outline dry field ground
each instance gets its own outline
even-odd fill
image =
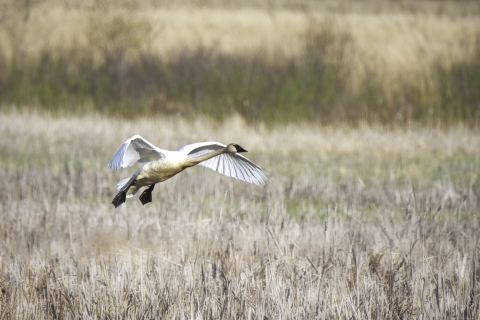
[[[261,121],[252,126],[235,116],[220,124],[205,118],[187,120],[159,116],[130,120],[88,115],[51,115],[10,108],[0,113],[0,319],[332,319],[479,319],[480,311],[480,130],[458,126],[424,128],[409,124],[399,127],[297,124],[263,126]],[[148,48],[164,58],[183,48],[212,47],[222,53],[263,54],[272,59],[295,56],[304,49],[306,33],[314,26],[327,24],[347,31],[355,39],[355,49],[348,52],[353,81],[361,81],[365,71],[374,69],[382,80],[395,82],[399,75],[416,78],[433,60],[448,64],[473,56],[480,28],[480,4],[476,2],[410,1],[240,1],[183,1],[116,2],[104,19],[119,14],[150,23]],[[247,156],[272,175],[266,187],[258,187],[228,178],[199,167],[191,169],[156,187],[152,203],[142,207],[136,196],[117,210],[111,205],[116,183],[134,170],[108,171],[106,163],[124,140],[137,133],[164,149],[174,149],[195,141],[237,142],[250,151]],[[10,62],[15,50],[28,61],[46,49],[60,53],[90,45],[88,31],[92,19],[103,19],[97,8],[108,1],[35,1],[25,29],[21,26],[22,14],[0,3],[0,53]],[[79,108],[71,102],[64,110]]]
[[[478,319],[480,315],[480,215],[480,132],[458,128],[442,129],[362,127],[357,128],[304,126],[250,127],[236,117],[221,125],[200,119],[192,123],[172,118],[141,119],[135,122],[92,117],[59,117],[11,112],[0,115],[0,296],[0,319],[161,319],[239,319]],[[261,188],[221,176],[202,168],[192,168],[155,188],[153,203],[142,206],[136,197],[117,210],[109,203],[115,194],[115,182],[132,171],[113,172],[105,167],[109,158],[122,142],[136,132],[162,147],[173,149],[190,142],[206,140],[235,141],[249,150],[248,156],[272,175],[269,183]]]

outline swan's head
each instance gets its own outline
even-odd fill
[[[229,153],[236,153],[247,152],[247,150],[246,150],[239,145],[234,143],[227,145],[227,149]]]

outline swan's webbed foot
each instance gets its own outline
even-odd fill
[[[148,203],[152,202],[152,192],[154,188],[155,184],[152,184],[148,189],[144,190],[142,194],[139,197],[140,200],[143,205],[147,204]]]
[[[112,202],[112,203],[115,207],[116,208],[122,204],[126,201],[126,191],[121,191],[123,192],[119,192],[114,198]]]
[[[126,199],[126,195],[130,187],[134,185],[136,182],[136,180],[133,180],[131,184],[124,190],[118,193],[114,198],[112,202],[112,203],[115,207],[116,208],[122,204],[125,203]]]

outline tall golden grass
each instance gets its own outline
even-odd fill
[[[480,49],[475,41],[479,31],[478,3],[386,1],[324,2],[301,0],[294,5],[286,2],[243,0],[233,5],[214,0],[205,5],[185,0],[179,3],[148,3],[95,1],[89,3],[74,1],[7,2],[0,4],[0,67],[4,71],[0,98],[14,97],[0,109],[0,319],[130,319],[193,318],[341,319],[480,318],[480,217],[480,135],[477,128],[453,121],[444,127],[433,109],[424,109],[429,127],[404,120],[414,119],[412,101],[447,101],[445,117],[455,117],[455,110],[475,111],[475,104],[465,109],[455,108],[465,101],[475,101],[475,91],[462,91],[468,98],[459,99],[453,85],[479,79],[469,75]],[[106,168],[109,158],[125,139],[138,133],[162,148],[173,149],[195,141],[237,142],[249,150],[248,157],[272,175],[266,187],[259,188],[200,168],[192,168],[156,187],[152,203],[142,207],[135,197],[117,210],[111,204],[117,181],[129,175],[134,168],[114,172]],[[301,102],[316,90],[302,82],[306,65],[321,69],[322,91],[319,101],[328,122],[360,110],[356,127],[334,122],[321,126],[316,122],[264,124],[282,110],[288,120],[299,115],[299,105],[282,105],[283,100]],[[171,101],[163,92],[148,97],[127,95],[131,78],[145,80],[136,87],[149,87],[148,80],[179,80],[171,87],[173,99],[187,92],[188,99]],[[104,36],[93,28],[114,17],[127,28],[115,39],[136,40],[128,45],[136,50],[121,52],[122,46],[105,47],[108,41],[91,42]],[[250,117],[226,110],[222,122],[190,111],[207,107],[238,104]],[[375,117],[390,120],[389,125],[366,125],[361,112],[376,104],[375,112],[399,108],[391,119],[379,112]],[[255,103],[272,101],[258,90],[272,84],[283,94],[267,113],[258,113]],[[224,75],[235,94],[204,101],[222,88]],[[118,79],[120,85],[113,92],[121,97],[109,106],[103,103]],[[77,91],[100,96],[80,101],[64,88]],[[13,5],[34,4],[27,20]],[[137,74],[161,70],[164,77],[137,78]],[[127,58],[103,64],[102,59],[125,54]],[[225,67],[225,72],[207,72],[212,65]],[[343,85],[360,93],[346,96]],[[41,103],[52,103],[41,112],[35,111]],[[138,41],[137,30],[145,32],[145,41]],[[36,94],[28,99],[18,99],[28,91]],[[142,98],[154,107],[142,109]],[[460,115],[461,119],[476,117],[477,113]],[[203,75],[207,80],[203,86],[196,83]],[[432,90],[444,80],[444,90]],[[143,60],[143,65],[128,64],[136,59]],[[319,60],[311,53],[327,53]],[[71,74],[85,77],[76,83]],[[167,75],[178,70],[184,77]],[[409,88],[409,79],[420,82]],[[241,86],[251,80],[256,86]],[[292,86],[282,86],[287,79]]]
[[[269,318],[284,319],[299,318],[366,319],[389,318],[450,318],[475,319],[480,316],[479,295],[479,183],[478,178],[480,139],[478,132],[457,127],[447,130],[418,128],[390,129],[379,127],[330,127],[304,126],[250,127],[240,118],[233,118],[223,125],[204,118],[189,122],[177,118],[154,117],[132,121],[92,117],[55,117],[36,114],[11,112],[0,115],[1,150],[0,183],[0,317],[20,319],[127,318]],[[204,140],[236,141],[249,150],[249,157],[272,175],[266,187],[259,188],[198,168],[192,168],[155,188],[153,203],[143,207],[135,197],[117,210],[110,204],[117,180],[128,175],[132,170],[113,172],[105,167],[109,158],[119,145],[133,133],[139,133],[162,148],[174,149],[186,143]]]
[[[412,2],[411,6],[399,7],[392,3],[386,11],[380,2],[364,1],[374,8],[364,11],[353,5],[350,9],[346,6],[340,8],[318,7],[311,1],[305,1],[304,5],[292,10],[281,6],[271,8],[246,3],[241,7],[179,5],[146,7],[140,6],[110,5],[108,11],[103,13],[106,17],[121,12],[134,18],[145,19],[152,27],[149,45],[157,54],[167,57],[173,52],[186,48],[193,50],[200,46],[213,47],[221,53],[255,54],[260,49],[273,59],[279,53],[287,57],[298,55],[304,48],[303,37],[312,21],[333,20],[336,26],[352,33],[357,45],[355,52],[351,53],[354,67],[361,73],[365,64],[384,71],[387,76],[407,72],[424,72],[427,65],[439,58],[452,62],[470,56],[475,48],[475,38],[480,30],[479,14],[480,6],[470,2],[449,9],[449,3],[430,8],[431,2]],[[25,42],[26,53],[34,55],[45,48],[55,51],[90,45],[87,30],[91,13],[99,10],[90,3],[68,6],[56,1],[46,1],[44,5],[33,6]],[[12,51],[4,30],[2,45],[8,56]]]
[[[1,108],[32,106],[54,111],[93,110],[109,115],[117,113],[127,117],[155,113],[188,115],[207,114],[218,119],[236,112],[251,121],[269,122],[312,121],[327,123],[333,121],[399,123],[418,122],[427,125],[466,123],[474,127],[480,120],[477,85],[479,81],[480,33],[479,4],[470,2],[461,5],[439,2],[386,2],[362,1],[351,5],[300,1],[296,5],[243,1],[235,5],[213,2],[204,5],[187,2],[172,4],[96,1],[91,3],[46,1],[42,2],[24,2],[35,4],[22,12],[20,1],[4,5],[0,19],[0,67],[5,71],[0,78]]]

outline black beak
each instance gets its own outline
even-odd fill
[[[243,152],[248,152],[248,151],[241,147],[242,146],[236,145],[236,149],[238,153]]]

